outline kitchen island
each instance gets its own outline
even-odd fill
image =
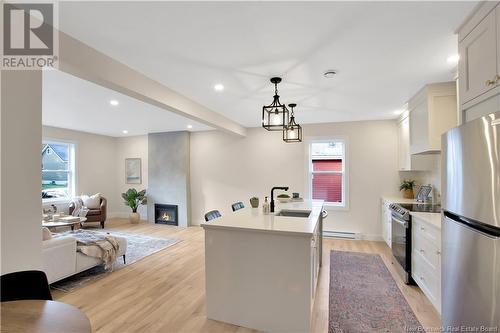
[[[246,208],[202,224],[205,231],[205,250],[207,318],[255,329],[270,332],[306,332],[310,330],[311,316],[321,262],[321,246],[323,201],[310,201],[279,204],[275,213],[264,215],[261,208]]]

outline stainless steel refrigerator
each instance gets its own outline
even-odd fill
[[[472,121],[451,130],[443,135],[442,158],[442,203],[443,207],[442,242],[442,327],[447,331],[462,327],[468,328],[495,327],[500,331],[500,111]]]

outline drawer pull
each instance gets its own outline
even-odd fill
[[[425,230],[424,226],[421,226],[420,228],[422,231]]]
[[[495,79],[495,83],[498,83],[500,80],[500,75],[498,74],[496,74]]]
[[[420,249],[420,252],[422,253],[426,252],[422,249]]]
[[[420,276],[420,280],[425,281],[424,277],[422,276]]]
[[[485,82],[485,86],[490,86],[494,85],[496,81],[494,80],[486,80]]]
[[[441,253],[441,251],[437,250],[436,253],[438,255],[442,254]]]

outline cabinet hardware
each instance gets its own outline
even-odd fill
[[[495,84],[495,80],[486,80],[485,83],[486,86],[490,86]]]
[[[500,76],[498,73],[495,77],[495,83],[498,83],[500,80]]]
[[[440,255],[441,253],[438,249],[436,252],[437,255]]]
[[[420,252],[422,253],[426,252],[422,249],[420,249]]]

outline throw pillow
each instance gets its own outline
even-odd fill
[[[42,227],[42,240],[48,240],[52,239],[52,235],[50,231],[47,227]]]
[[[83,205],[89,209],[99,209],[100,207],[100,201],[101,197],[100,193],[98,193],[91,196],[83,195],[82,194],[81,198],[83,201]]]

